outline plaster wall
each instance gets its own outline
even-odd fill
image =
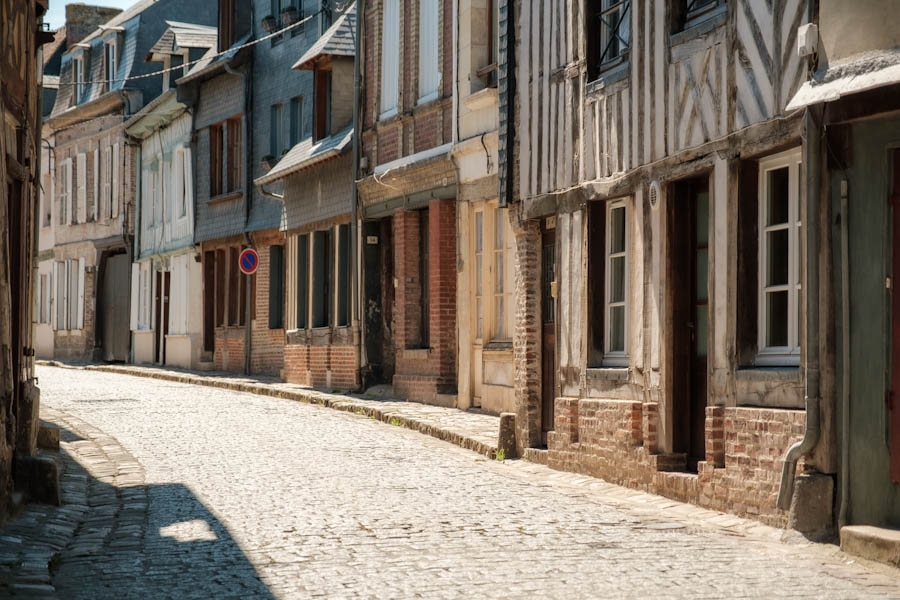
[[[826,63],[831,63],[858,53],[900,47],[900,8],[894,0],[855,0],[851,2],[844,0],[820,0],[819,9],[819,34]]]

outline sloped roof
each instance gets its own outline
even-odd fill
[[[356,3],[354,2],[310,48],[304,54],[297,63],[293,64],[293,69],[311,69],[315,61],[324,56],[342,56],[351,57],[355,56],[355,37],[357,33],[356,18]]]
[[[266,174],[253,181],[258,185],[264,185],[281,179],[299,171],[343,154],[349,149],[354,133],[353,127],[350,126],[331,136],[314,142],[312,137],[307,138],[296,145]]]
[[[250,32],[243,37],[235,42],[228,50],[217,56],[216,47],[212,47],[199,62],[192,66],[186,75],[176,81],[176,83],[181,84],[186,83],[207,75],[211,75],[221,69],[223,64],[229,63],[244,49],[243,46],[248,43],[251,37]]]
[[[835,101],[844,96],[886,86],[900,83],[900,48],[895,48],[861,53],[836,62],[815,73],[810,81],[804,82],[787,105],[787,110],[794,110],[818,103]]]
[[[179,49],[194,48],[207,49],[217,47],[217,28],[207,26],[171,21],[166,21],[168,28],[158,41],[148,52],[148,58],[153,54],[175,54]]]
[[[63,25],[55,32],[53,41],[43,46],[43,57],[44,67],[51,60],[55,54],[66,41],[67,37],[67,29],[65,25]]]

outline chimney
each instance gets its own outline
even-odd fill
[[[107,22],[120,13],[121,9],[83,4],[67,4],[66,9],[66,47],[70,48],[95,30],[101,25]]]

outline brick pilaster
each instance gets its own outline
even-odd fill
[[[515,271],[516,313],[513,345],[515,370],[516,434],[517,451],[522,455],[525,448],[538,446],[541,442],[541,328],[540,301],[540,248],[541,238],[539,222],[534,220],[521,223],[514,223],[515,239]]]

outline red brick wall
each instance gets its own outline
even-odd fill
[[[395,292],[393,321],[395,325],[394,338],[397,351],[394,392],[398,397],[433,403],[436,395],[456,392],[456,199],[431,200],[428,211],[429,243],[428,287],[429,299],[429,339],[419,344],[418,334],[421,317],[421,304],[422,284],[419,280],[419,213],[411,211],[398,211],[394,217],[394,275],[399,284]]]
[[[245,330],[241,327],[229,327],[225,328],[217,328],[215,332],[214,359],[215,370],[239,373],[244,373]]]
[[[658,407],[653,403],[591,399],[559,398],[556,402],[555,431],[548,433],[548,464],[554,468],[584,473],[618,484],[645,490],[683,501],[759,520],[774,526],[785,526],[788,514],[775,508],[784,449],[803,437],[805,414],[800,410],[710,407],[707,411],[706,436],[709,441],[707,461],[700,462],[697,474],[674,471],[678,459],[654,453]]]
[[[253,233],[251,239],[260,259],[258,269],[254,276],[256,287],[255,303],[256,311],[251,332],[252,339],[251,350],[251,373],[263,375],[279,376],[284,365],[285,332],[283,328],[269,330],[269,285],[270,245],[284,245],[284,233],[273,230]]]
[[[286,382],[326,389],[358,390],[360,386],[359,369],[359,353],[356,345],[317,345],[288,343],[284,348],[284,377]]]

